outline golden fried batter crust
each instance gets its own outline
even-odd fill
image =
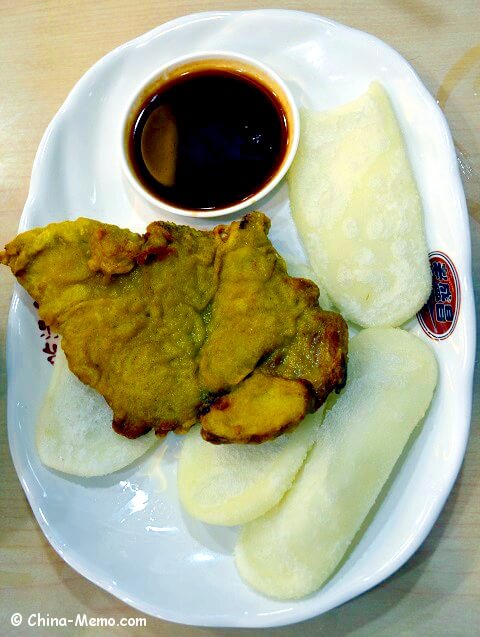
[[[128,437],[135,438],[153,428],[159,436],[171,430],[184,431],[200,420],[204,438],[213,442],[261,442],[297,424],[308,412],[318,408],[330,392],[344,385],[348,337],[345,323],[339,314],[322,311],[318,305],[318,287],[310,281],[289,277],[284,262],[267,238],[270,222],[263,213],[251,213],[238,222],[205,232],[167,222],[153,222],[142,235],[85,218],[53,224],[19,234],[0,255],[0,262],[9,266],[23,287],[37,301],[41,318],[59,335],[72,372],[103,395],[114,412],[113,429]]]

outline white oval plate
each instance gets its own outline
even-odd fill
[[[9,316],[7,352],[9,441],[16,470],[41,528],[56,551],[81,574],[134,607],[170,621],[207,626],[275,626],[301,621],[329,610],[377,584],[400,567],[421,544],[441,510],[461,465],[469,429],[475,332],[471,276],[470,243],[465,202],[450,134],[443,115],[412,69],[402,57],[378,39],[314,15],[298,12],[265,11],[201,13],[172,21],[119,48],[102,59],[79,81],[46,131],[35,160],[29,194],[19,230],[84,215],[140,230],[155,216],[127,194],[121,178],[115,143],[119,116],[133,90],[158,67],[181,54],[217,48],[251,55],[272,66],[288,83],[299,103],[320,109],[334,106],[358,96],[374,78],[381,81],[390,95],[399,118],[423,201],[430,250],[445,251],[457,266],[463,302],[454,334],[444,341],[429,341],[439,359],[440,381],[430,412],[368,529],[342,567],[321,591],[297,602],[273,601],[250,590],[237,575],[232,555],[237,530],[207,526],[189,519],[179,506],[176,489],[176,466],[180,441],[173,436],[135,466],[101,479],[73,479],[45,468],[39,463],[34,444],[34,428],[39,406],[52,370],[43,351],[47,335],[41,336],[31,299],[17,286]],[[285,184],[261,207],[273,220],[271,237],[283,255],[295,261],[303,257],[290,217]],[[406,327],[427,340],[415,318]],[[201,219],[196,225],[214,225]]]

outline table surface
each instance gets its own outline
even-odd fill
[[[74,84],[91,65],[111,49],[174,17],[205,10],[254,8],[250,2],[198,0],[179,0],[175,2],[106,0],[0,0],[0,246],[15,235],[28,190],[31,165],[43,131]],[[478,635],[480,623],[480,422],[479,377],[476,373],[471,436],[463,468],[442,513],[425,543],[403,568],[378,587],[338,609],[300,625],[265,631],[261,634],[304,635]],[[475,291],[478,296],[480,265],[480,13],[478,0],[355,0],[331,1],[299,0],[270,2],[266,0],[260,6],[312,11],[376,35],[397,49],[415,68],[432,94],[436,96],[450,123],[463,174],[470,215],[473,250]],[[73,617],[80,612],[90,617],[144,617],[76,573],[53,551],[37,526],[12,465],[7,443],[6,409],[5,332],[13,280],[8,270],[0,269],[0,460],[2,471],[0,483],[0,635],[48,634],[48,629],[12,628],[9,618],[14,611],[27,616],[38,611],[51,617]],[[146,627],[102,629],[94,628],[52,629],[53,634],[110,635],[230,635],[242,631],[190,628],[147,617]]]

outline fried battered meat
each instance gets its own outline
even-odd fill
[[[205,232],[167,222],[152,222],[143,236],[120,228],[84,218],[49,225],[19,234],[0,255],[0,262],[9,266],[17,279],[39,305],[39,315],[61,338],[71,371],[104,396],[114,413],[113,427],[117,432],[133,439],[153,428],[159,436],[171,430],[184,431],[200,420],[203,437],[212,442],[259,442],[277,436],[322,404],[331,391],[342,387],[345,381],[348,331],[341,315],[319,309],[317,285],[307,280],[289,277],[284,262],[267,238],[270,220],[259,212],[247,215],[240,221]]]

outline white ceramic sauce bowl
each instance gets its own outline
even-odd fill
[[[255,204],[269,194],[281,181],[292,163],[298,146],[300,130],[299,112],[291,91],[281,77],[270,68],[252,57],[227,51],[217,50],[177,57],[156,71],[145,81],[138,88],[128,102],[128,106],[122,116],[119,143],[122,170],[129,184],[137,195],[152,208],[159,213],[169,212],[180,216],[209,218],[223,216],[238,212]],[[286,124],[286,143],[282,160],[266,183],[248,197],[231,205],[205,210],[201,210],[177,206],[150,192],[142,183],[136,174],[129,157],[128,147],[130,135],[140,108],[147,95],[152,94],[171,79],[188,72],[188,67],[201,64],[204,71],[210,67],[218,69],[220,64],[224,64],[226,69],[253,79],[268,91],[272,98],[279,106],[284,115]]]

